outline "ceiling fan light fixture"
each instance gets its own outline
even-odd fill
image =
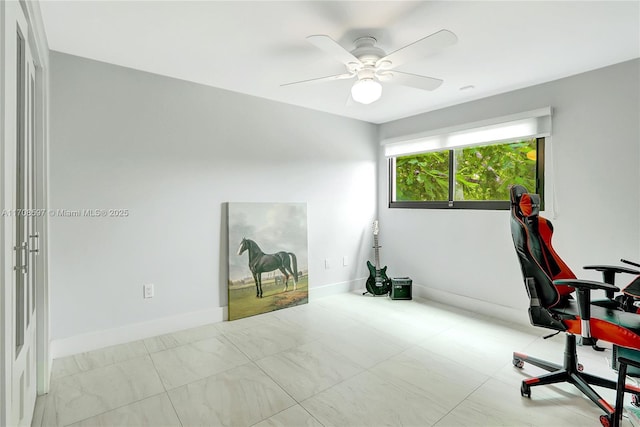
[[[382,93],[382,85],[377,81],[372,78],[364,78],[355,82],[351,90],[351,94],[354,101],[363,104],[370,104],[374,102],[380,98]]]

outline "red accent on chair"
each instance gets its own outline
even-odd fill
[[[523,215],[523,216],[528,217],[533,214],[533,204],[531,198],[528,194],[523,194],[519,204],[520,209]]]
[[[640,349],[640,336],[626,328],[598,318],[590,318],[590,325],[591,335],[601,340],[632,349]],[[569,319],[564,321],[568,328],[567,332],[577,335],[581,335],[581,319],[577,315],[575,319]]]
[[[615,411],[615,409],[607,402],[603,399],[600,399],[599,402],[605,407],[606,407],[610,414],[613,414]]]
[[[566,279],[575,279],[576,277],[572,271],[554,250],[551,244],[553,230],[548,221],[542,217],[538,217],[539,223],[539,230],[540,236],[545,244],[547,251],[543,252],[544,255],[548,265],[550,265],[550,260],[546,259],[550,255],[560,271],[552,277],[553,280]],[[556,285],[556,289],[561,296],[567,295],[573,292],[575,288],[565,285]]]
[[[571,334],[580,335],[581,333],[581,321],[579,317],[574,318],[576,319],[566,319],[562,322],[567,326],[567,328],[566,332]]]
[[[636,391],[636,392],[640,393],[640,387],[634,386],[635,385],[626,384],[626,389],[628,389],[632,391]]]

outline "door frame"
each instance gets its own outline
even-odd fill
[[[49,62],[49,51],[38,1],[8,0],[0,3],[0,19],[3,29],[13,28],[9,20],[15,19],[13,9],[17,7],[21,8],[26,18],[29,30],[26,36],[36,67],[36,104],[35,108],[36,168],[36,196],[38,208],[48,211],[49,205],[48,177],[49,151],[49,101],[50,97]],[[38,314],[36,322],[37,348],[36,358],[37,370],[36,374],[38,395],[48,393],[50,385],[51,360],[49,346],[50,341],[49,302],[49,251],[48,236],[49,222],[48,215],[38,217],[38,226],[41,231],[40,250],[36,265],[36,273],[40,280],[36,289],[36,310]],[[7,57],[6,44],[14,41],[1,30],[0,35],[0,101],[0,130],[0,165],[3,165],[0,175],[0,212],[13,206],[6,206],[6,201],[15,198],[14,169],[3,167],[16,159],[7,158],[7,153],[13,157],[16,152],[10,147],[16,140],[5,125],[15,118],[15,104],[5,96],[9,84],[6,69],[15,66],[15,59]],[[12,250],[13,236],[12,223],[0,215],[0,319],[5,326],[13,325],[12,312],[12,296],[14,255]],[[10,386],[12,382],[10,378],[13,353],[11,332],[14,328],[2,327],[0,331],[0,425],[8,425],[11,394]]]

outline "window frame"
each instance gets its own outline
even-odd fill
[[[454,152],[456,148],[452,148],[448,150],[449,152],[449,200],[445,201],[394,201],[395,177],[395,158],[401,156],[395,156],[388,159],[388,208],[413,209],[459,209],[482,210],[510,210],[510,201],[506,200],[464,201],[459,201],[453,200],[455,173],[455,157]],[[544,210],[544,187],[545,183],[544,176],[545,154],[545,137],[536,137],[536,187],[533,192],[540,195],[540,210]],[[500,143],[499,145],[506,145],[520,141],[522,140],[514,140]]]

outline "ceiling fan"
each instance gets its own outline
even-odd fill
[[[355,82],[351,89],[351,96],[354,101],[364,104],[369,104],[379,99],[382,93],[382,82],[396,84],[430,91],[436,89],[442,84],[444,80],[400,71],[395,68],[415,58],[423,56],[437,49],[452,45],[457,42],[457,36],[450,31],[443,29],[388,54],[376,45],[377,41],[374,37],[368,36],[360,37],[354,41],[355,48],[351,51],[347,50],[330,37],[326,35],[312,35],[307,37],[308,41],[320,49],[326,52],[345,65],[347,69],[346,73],[283,84],[282,86],[315,83],[356,78]]]

